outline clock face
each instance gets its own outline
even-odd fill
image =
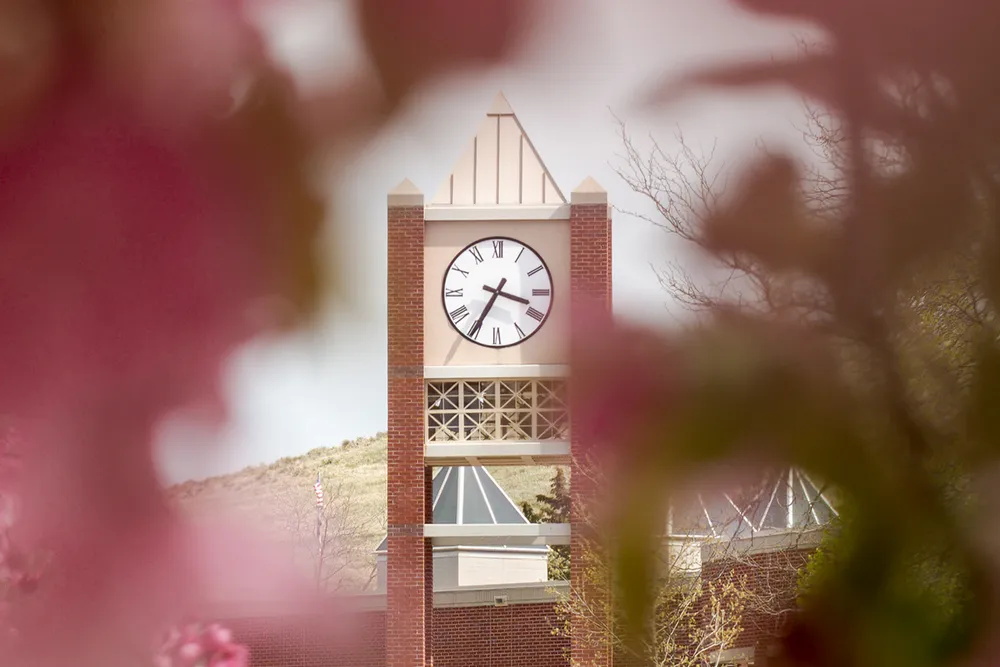
[[[537,332],[548,318],[553,302],[553,288],[551,275],[545,262],[532,248],[517,240],[505,237],[491,237],[474,242],[459,252],[449,265],[444,276],[442,296],[446,315],[454,328],[469,341],[488,347],[500,348],[519,344]]]

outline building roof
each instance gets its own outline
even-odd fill
[[[674,503],[669,533],[679,536],[699,536],[730,539],[748,537],[758,534],[806,530],[824,525],[838,515],[822,484],[818,484],[806,472],[792,468],[765,471],[760,478],[760,482],[726,490],[718,489],[712,491],[687,494],[685,498]]]
[[[451,172],[429,204],[435,206],[530,206],[566,204],[567,200],[544,164],[506,98],[501,91],[489,109],[476,134],[469,143]]]
[[[452,466],[440,468],[433,479],[432,492],[432,502],[433,524],[526,524],[530,522],[485,468],[481,466]],[[536,550],[544,552],[549,548],[545,546],[523,547],[519,545],[518,550]],[[375,552],[384,552],[387,548],[387,538],[383,538]]]

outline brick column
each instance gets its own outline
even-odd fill
[[[424,598],[425,620],[425,665],[433,666],[434,608],[434,575],[433,548],[432,539],[423,539],[424,553]],[[433,469],[425,465],[423,488],[424,493],[425,523],[433,523]]]
[[[386,659],[388,667],[423,667],[430,664],[431,598],[426,590],[433,585],[427,563],[430,553],[429,540],[424,539],[424,525],[429,515],[426,486],[427,473],[424,463],[423,291],[424,219],[423,196],[409,180],[405,180],[388,195],[388,295],[388,417],[387,522],[388,526]]]
[[[589,176],[571,194],[570,226],[571,230],[571,286],[573,307],[603,307],[610,311],[612,290],[611,221],[606,191]],[[583,595],[596,602],[595,608],[608,608],[609,587],[593,581],[585,581],[581,575],[583,565],[584,543],[587,538],[588,526],[578,520],[584,507],[596,493],[586,476],[578,472],[585,462],[586,454],[584,444],[579,436],[579,429],[571,428],[571,450],[573,461],[573,471],[571,475],[572,521],[571,552],[571,586],[575,595]],[[612,663],[612,646],[608,638],[602,636],[594,619],[574,618],[571,648],[571,659],[574,667],[609,667]]]

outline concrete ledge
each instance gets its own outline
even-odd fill
[[[428,464],[441,466],[456,465],[561,465],[570,463],[571,459],[570,443],[566,441],[485,441],[479,442],[457,441],[459,442],[429,443],[425,444],[425,460]]]
[[[547,581],[527,584],[513,584],[491,587],[464,587],[435,591],[434,596],[434,608],[496,606],[498,597],[503,598],[504,605],[552,603],[569,593],[569,581]],[[291,618],[302,615],[302,610],[266,601],[247,601],[203,606],[198,613],[205,619],[221,621],[254,618],[272,618],[276,619]],[[327,598],[331,609],[336,613],[345,614],[386,611],[387,602],[385,593],[364,593],[340,596],[331,595]]]
[[[386,607],[386,597],[384,593],[354,593],[342,595],[331,594],[315,600],[318,604],[306,613],[299,602],[291,600],[287,601],[252,599],[207,603],[200,606],[195,615],[206,620],[222,620],[255,618],[282,619],[319,614],[352,614],[376,611],[384,611]]]
[[[719,663],[728,664],[753,664],[754,660],[755,651],[754,647],[743,647],[710,652],[708,655],[710,665]]]
[[[507,524],[503,525],[491,524],[426,524],[424,528],[425,537],[431,538],[434,546],[459,546],[498,545],[513,546],[546,545],[565,545],[570,543],[571,524],[546,524]]]
[[[472,366],[424,366],[424,377],[429,380],[440,379],[500,379],[523,378],[564,378],[569,376],[571,367],[567,364],[530,364],[526,365],[494,365]]]
[[[492,588],[465,588],[437,591],[434,595],[434,607],[457,607],[496,606],[499,598],[503,599],[503,604],[510,605],[554,602],[569,593],[569,581],[550,581],[534,584],[509,585]]]
[[[506,555],[510,554],[521,555],[529,555],[535,557],[539,556],[542,552],[536,547],[530,546],[513,547],[492,545],[468,546],[433,546],[433,553],[436,555],[442,553],[462,553],[474,555],[494,556],[498,554]],[[380,549],[373,552],[379,556],[385,556],[387,553],[387,549]]]
[[[433,554],[448,554],[459,553],[475,557],[494,557],[499,554],[505,556],[513,555],[516,556],[529,556],[534,558],[546,555],[549,550],[546,546],[544,552],[541,547],[535,546],[524,546],[516,547],[489,545],[485,546],[481,545],[472,547],[468,546],[447,546],[433,547]]]
[[[786,551],[806,550],[816,548],[820,543],[825,533],[821,527],[807,530],[792,530],[770,531],[730,540],[707,540],[701,547],[701,557],[702,563],[733,558]]]
[[[528,206],[520,205],[503,206],[491,205],[476,205],[462,206],[446,204],[430,204],[425,207],[425,221],[524,221],[569,220],[570,216],[570,206],[566,204],[553,204]]]

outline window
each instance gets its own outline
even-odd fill
[[[426,386],[427,442],[466,441],[518,441],[569,440],[569,424],[565,394],[565,380],[467,380],[429,381]]]

